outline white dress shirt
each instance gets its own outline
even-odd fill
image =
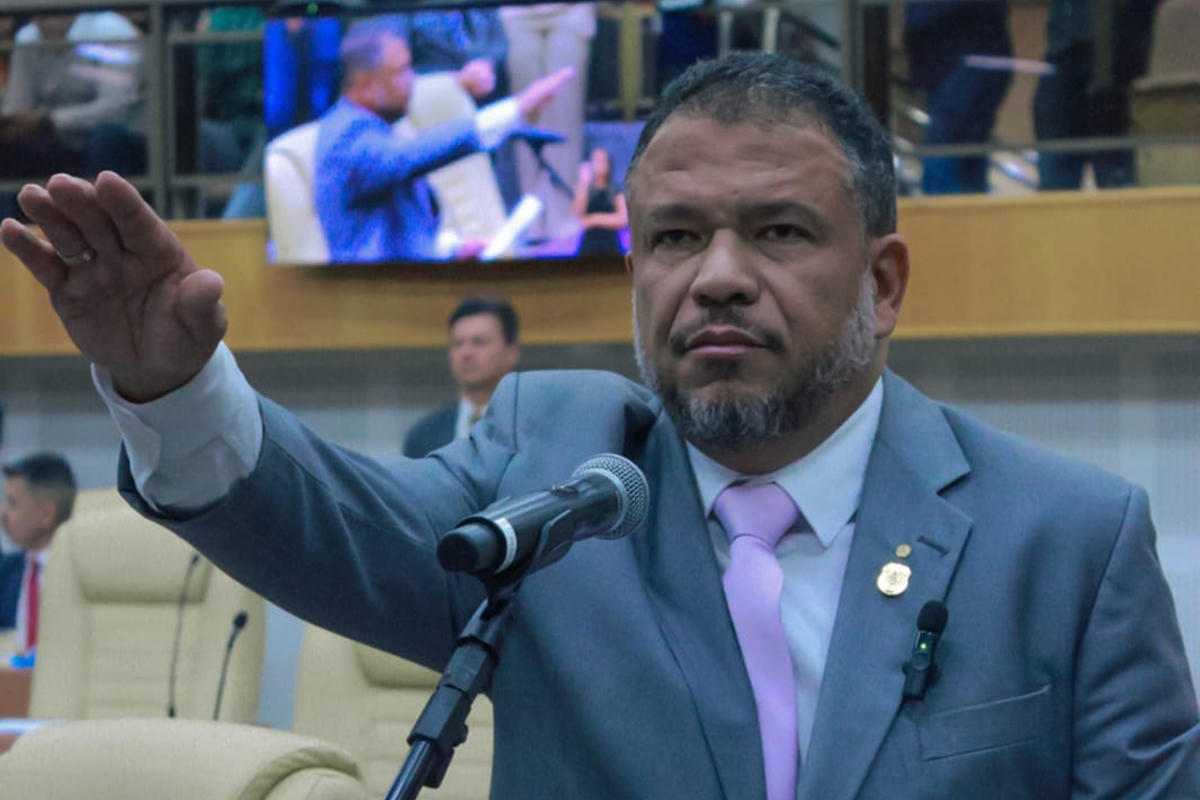
[[[475,133],[483,150],[490,152],[502,144],[513,130],[521,124],[522,119],[518,102],[514,97],[508,97],[485,106],[477,111],[474,116]],[[437,257],[443,259],[453,258],[462,242],[461,233],[443,225],[437,235],[434,248]],[[420,133],[408,117],[403,117],[393,125],[394,134],[404,140],[416,139]]]
[[[729,538],[711,511],[718,493],[734,482],[765,483],[774,481],[788,492],[814,533],[787,533],[775,548],[784,577],[781,601],[784,629],[793,661],[797,687],[798,734],[801,762],[807,752],[845,571],[855,531],[855,517],[861,496],[867,464],[881,415],[884,384],[879,380],[861,406],[826,440],[806,456],[770,474],[747,478],[713,461],[689,444],[687,450],[708,521],[711,540],[722,570],[729,564]]]
[[[458,406],[455,428],[455,439],[462,439],[468,436],[474,421],[478,420],[486,411],[486,405],[478,409],[466,398],[460,398]]]
[[[237,366],[232,354],[222,342],[206,366],[187,384],[162,398],[143,404],[130,403],[116,395],[109,373],[93,365],[93,380],[122,435],[130,463],[131,473],[140,495],[154,507],[184,513],[199,510],[220,500],[238,479],[248,476],[257,462],[262,446],[262,419],[256,395]]]

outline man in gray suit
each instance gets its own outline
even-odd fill
[[[1072,798],[1194,798],[1200,795],[1200,723],[1172,600],[1156,556],[1146,493],[1120,479],[1044,451],[926,398],[884,367],[910,271],[906,244],[896,232],[890,141],[862,102],[822,71],[764,54],[740,54],[695,66],[669,88],[642,135],[628,181],[635,336],[647,389],[613,375],[589,372],[517,374],[504,379],[470,438],[443,449],[437,458],[380,464],[322,441],[245,383],[225,346],[220,277],[198,268],[130,185],[107,173],[92,184],[64,177],[22,190],[21,201],[50,243],[7,220],[2,242],[44,283],[76,344],[95,362],[98,383],[124,433],[120,486],[130,501],[192,542],[223,569],[286,608],[317,623],[433,667],[443,666],[483,591],[474,580],[440,570],[434,552],[438,535],[499,497],[518,496],[561,480],[593,453],[619,451],[638,464],[651,482],[645,528],[620,541],[583,540],[562,561],[526,577],[490,692],[495,708],[494,798]],[[722,498],[760,492],[791,508],[777,547],[755,555],[776,600],[762,605],[762,637],[750,633],[733,579],[759,523],[736,519]],[[932,600],[950,613],[936,653],[940,681],[911,682],[918,617]],[[792,687],[765,703],[766,673]]]

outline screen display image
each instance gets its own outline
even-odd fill
[[[644,120],[660,87],[697,59],[717,53],[717,19],[701,8],[662,13],[645,3],[567,3],[555,4],[393,10],[275,18],[264,33],[264,103],[268,140],[263,159],[269,230],[268,261],[288,265],[562,259],[593,255],[618,257],[629,247],[622,179]]]

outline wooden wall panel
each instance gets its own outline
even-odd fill
[[[902,199],[899,224],[910,245],[912,271],[898,336],[904,338],[952,338],[1099,334],[1200,333],[1200,186],[1082,193],[1068,192],[1015,198],[961,197]],[[265,266],[265,226],[262,222],[181,221],[173,225],[198,262],[223,274],[230,322],[229,343],[237,351],[259,351],[442,346],[445,318],[463,295],[483,291],[509,296],[522,316],[524,341],[529,344],[619,343],[630,339],[629,281],[619,260],[409,267],[389,265],[324,269]],[[6,252],[0,252],[0,355],[42,355],[72,352],[41,289]]]

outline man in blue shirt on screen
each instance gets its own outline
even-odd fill
[[[572,74],[561,70],[535,82],[519,94],[482,108],[474,117],[446,122],[405,137],[392,127],[405,114],[415,80],[410,50],[404,40],[378,24],[365,22],[350,28],[340,50],[344,73],[342,97],[322,118],[317,145],[315,203],[334,263],[373,261],[436,260],[451,256],[474,257],[487,243],[467,240],[450,246],[438,242],[438,212],[425,175],[462,157],[498,146],[526,115],[549,101]]]

